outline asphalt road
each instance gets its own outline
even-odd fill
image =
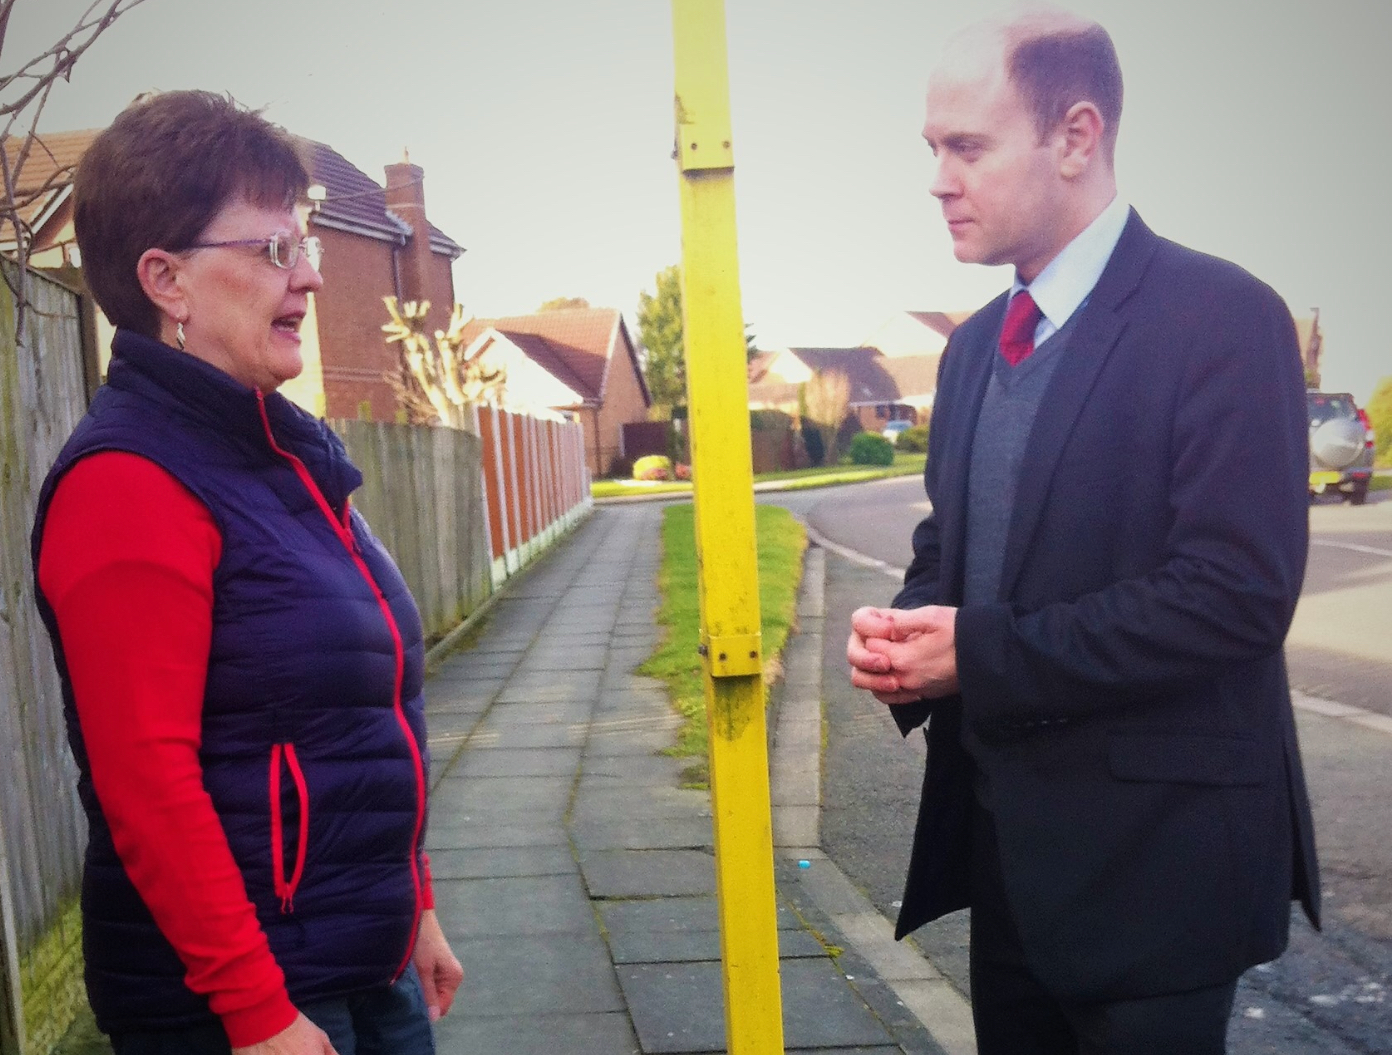
[[[1324,932],[1315,932],[1298,913],[1293,914],[1291,947],[1282,959],[1249,972],[1239,989],[1230,1042],[1232,1055],[1387,1055],[1392,1052],[1392,840],[1387,821],[1392,809],[1392,735],[1304,711],[1298,719],[1321,856],[1326,916]],[[898,587],[896,577],[832,553],[828,555],[823,693],[827,730],[823,786],[822,847],[889,919],[897,913],[923,770],[924,742],[917,734],[902,740],[882,705],[848,685],[841,633],[855,606],[886,603]],[[1392,496],[1382,492],[1358,509],[1323,499],[1311,509],[1312,545],[1305,589],[1287,650],[1295,686],[1313,695],[1392,714]],[[767,497],[793,510],[826,538],[895,568],[908,563],[911,528],[927,511],[919,480],[905,479]],[[967,914],[963,911],[922,928],[913,938],[965,994]]]

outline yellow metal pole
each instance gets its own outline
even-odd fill
[[[729,93],[723,0],[673,0],[676,88],[676,156],[680,173],[682,225],[682,296],[706,701],[708,718],[727,1047],[729,1055],[782,1055],[783,1043],[772,844],[744,330],[738,278]]]

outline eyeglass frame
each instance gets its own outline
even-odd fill
[[[288,262],[282,262],[278,248],[281,239],[290,237],[285,231],[261,238],[196,243],[187,247],[184,251],[212,248],[247,247],[255,246],[265,249],[273,266],[281,270],[292,271],[297,265],[301,255],[305,257],[315,271],[319,272],[323,254],[322,241],[316,236],[308,235],[291,244]]]

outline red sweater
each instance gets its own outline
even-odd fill
[[[212,628],[213,573],[220,557],[221,537],[207,509],[163,469],[136,455],[110,451],[84,458],[65,475],[52,500],[44,530],[38,581],[57,619],[94,788],[124,868],[187,969],[186,984],[206,996],[235,1047],[259,1043],[288,1027],[296,1015],[203,782],[199,758],[203,695]],[[425,905],[433,904],[426,871]]]

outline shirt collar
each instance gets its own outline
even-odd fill
[[[1016,275],[1011,291],[1012,296],[1021,289],[1028,288],[1043,316],[1055,330],[1061,328],[1089,295],[1099,279],[1119,240],[1129,216],[1129,205],[1118,195],[1090,224],[1071,241],[1064,248],[1027,287]]]

